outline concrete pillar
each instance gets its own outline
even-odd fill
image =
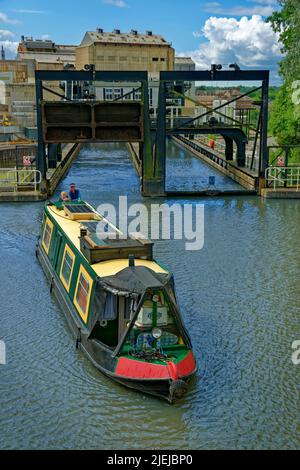
[[[144,196],[161,196],[165,195],[165,171],[166,149],[165,123],[166,115],[165,90],[165,83],[161,81],[159,91],[158,114],[154,153],[153,150],[153,141],[154,133],[148,127],[149,112],[147,118],[146,93],[145,96],[144,104],[145,122],[145,136],[143,158],[143,166],[142,191]]]
[[[225,142],[225,158],[228,162],[229,161],[233,160],[233,140],[232,138],[225,135],[222,135],[223,138]]]

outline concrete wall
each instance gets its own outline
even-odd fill
[[[12,121],[20,126],[27,127],[33,127],[37,125],[36,114],[36,108],[35,83],[27,83],[25,84],[13,84],[5,86],[5,102],[8,107],[8,112],[11,116]],[[44,90],[44,100],[58,101],[60,98]],[[58,83],[52,82],[44,85],[59,93],[63,93],[63,91],[59,88]]]
[[[27,82],[28,78],[28,70],[26,64],[19,61],[11,60],[0,60],[0,79],[6,83],[23,83]],[[7,80],[4,79],[7,78]]]

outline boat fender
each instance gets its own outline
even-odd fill
[[[172,362],[168,362],[167,365],[168,372],[171,380],[175,381],[179,378],[178,377],[177,365]]]
[[[39,241],[41,237],[39,236],[41,235],[37,236],[36,245],[36,249],[35,254],[38,259],[39,252],[38,251]]]
[[[81,330],[82,329],[78,328],[78,332],[76,342],[76,349],[80,348],[79,347],[80,342],[81,344]]]
[[[188,386],[186,382],[180,379],[174,380],[171,379],[170,382],[169,390],[170,398],[171,402],[174,398],[182,398],[186,393],[188,389]]]

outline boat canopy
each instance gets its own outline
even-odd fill
[[[174,288],[174,279],[172,273],[157,273],[147,267],[141,266],[133,266],[127,267],[114,275],[101,278],[98,278],[96,282],[93,302],[93,306],[90,319],[90,329],[92,330],[97,321],[113,319],[108,317],[115,311],[114,300],[119,296],[126,297],[133,301],[129,303],[133,306],[134,315],[131,320],[129,330],[136,319],[144,299],[149,291],[156,292],[163,290],[169,301],[172,313],[180,330],[185,338],[187,344],[190,345],[190,338],[183,323],[176,300]]]
[[[108,276],[101,279],[100,283],[104,289],[110,291],[113,289],[117,295],[130,295],[135,294],[140,295],[144,293],[146,289],[151,288],[155,289],[164,287],[173,277],[171,274],[157,273],[147,267],[141,266],[134,266],[132,267],[128,267],[120,271],[116,274],[112,276]]]
[[[172,274],[156,273],[152,270],[143,266],[134,266],[132,267],[127,267],[114,275],[98,278],[95,284],[95,288],[93,302],[93,306],[90,319],[90,328],[93,328],[96,322],[100,320],[107,319],[107,313],[105,308],[107,296],[112,293],[115,296],[121,296],[131,298],[135,300],[144,295],[148,289],[160,289],[170,283],[173,289],[173,278]]]

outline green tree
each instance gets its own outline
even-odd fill
[[[296,144],[300,143],[300,120],[295,108],[295,105],[292,100],[293,90],[289,82],[285,82],[278,92],[274,102],[273,103],[270,110],[270,127],[271,131],[276,138],[279,144]]]
[[[268,18],[274,30],[279,33],[280,40],[283,45],[282,51],[285,55],[280,64],[280,73],[284,81],[283,85],[278,93],[271,110],[270,127],[271,131],[276,138],[279,144],[300,144],[300,111],[299,113],[300,101],[295,94],[295,87],[300,87],[300,15],[299,0],[277,0],[282,10],[274,12],[272,16]]]
[[[282,52],[286,54],[280,65],[280,72],[284,79],[288,81],[295,79],[300,79],[300,9],[299,0],[277,0],[282,9],[273,13],[268,19],[274,30],[279,33],[280,40],[283,45]]]

